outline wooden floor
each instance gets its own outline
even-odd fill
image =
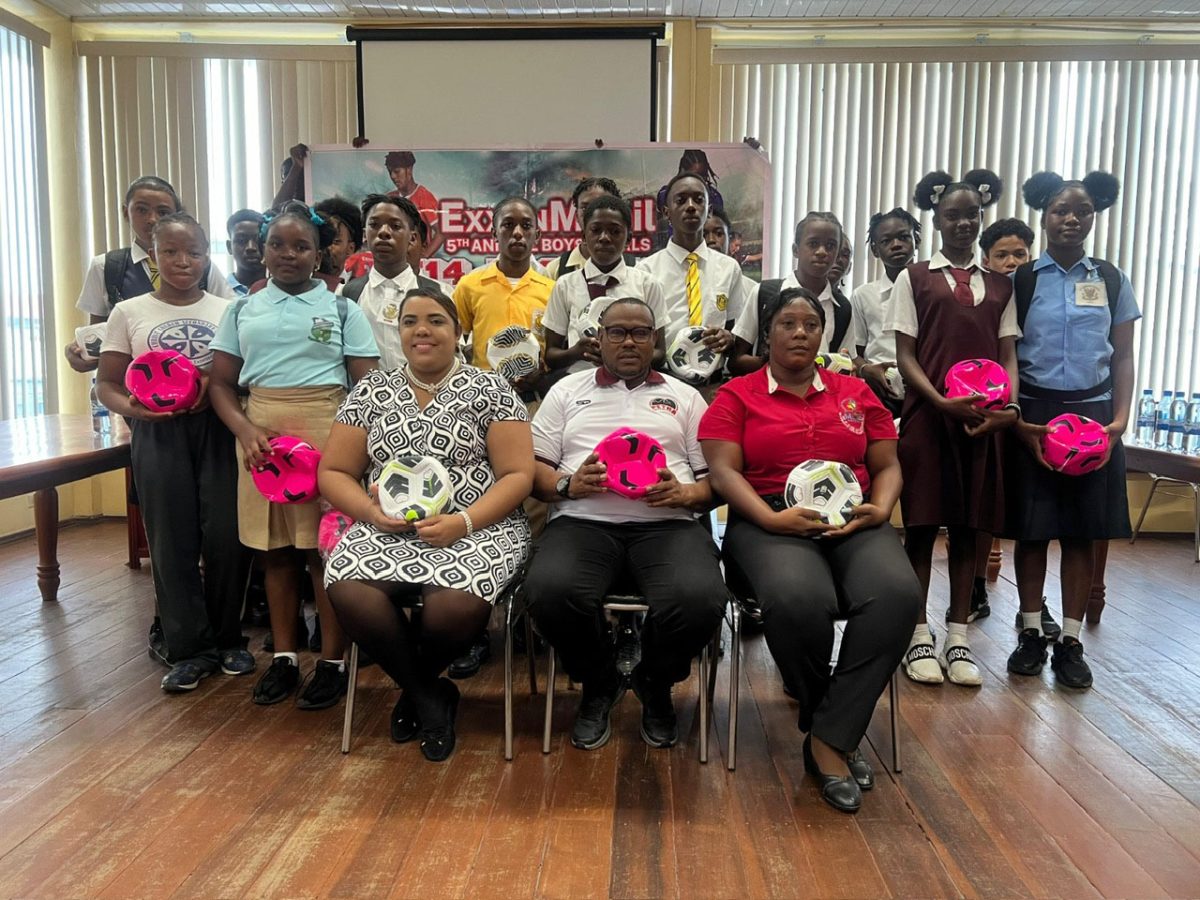
[[[1084,632],[1097,686],[1085,694],[1056,690],[1048,668],[1042,679],[1010,679],[1004,665],[1014,640],[1015,589],[1004,579],[992,590],[993,615],[971,631],[986,671],[982,690],[902,684],[904,774],[891,775],[886,697],[881,701],[865,747],[880,778],[859,816],[845,817],[822,805],[803,771],[794,705],[785,697],[761,636],[745,642],[737,772],[724,769],[727,668],[721,665],[712,761],[698,765],[694,680],[678,692],[684,741],[671,751],[650,751],[637,736],[638,703],[628,695],[616,715],[614,740],[598,753],[576,751],[564,740],[578,695],[559,690],[554,752],[540,753],[541,703],[518,681],[516,760],[503,761],[501,667],[496,662],[464,686],[457,751],[447,765],[427,764],[414,744],[395,746],[387,737],[386,716],[396,697],[376,668],[363,673],[356,745],[348,757],[339,752],[342,707],[310,714],[286,705],[263,709],[250,704],[251,678],[211,677],[191,696],[165,696],[157,686],[164,670],[147,660],[144,641],[152,604],[151,575],[123,567],[124,527],[106,523],[71,527],[62,534],[63,584],[58,605],[38,600],[31,538],[0,549],[0,897],[423,897],[562,897],[1199,896],[1200,883],[1200,569],[1190,563],[1188,541],[1150,538],[1111,549],[1105,622]],[[945,603],[944,555],[931,601],[940,622]]]

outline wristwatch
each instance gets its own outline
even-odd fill
[[[556,493],[565,500],[571,500],[569,492],[572,475],[562,475],[556,483]]]

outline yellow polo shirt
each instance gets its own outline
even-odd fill
[[[473,353],[473,365],[483,369],[491,369],[486,352],[488,340],[501,329],[514,325],[531,329],[539,341],[545,344],[542,317],[554,285],[554,280],[538,273],[531,267],[514,286],[493,262],[482,269],[473,270],[457,283],[453,296],[464,333],[472,333]]]

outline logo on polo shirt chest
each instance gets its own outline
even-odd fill
[[[864,434],[864,415],[861,404],[855,398],[844,398],[839,405],[839,417],[843,425],[853,434],[860,435]]]
[[[726,311],[728,304],[728,298],[726,294],[722,293],[717,293],[715,299],[716,308],[720,311]]]
[[[332,341],[334,322],[321,316],[317,316],[312,319],[313,323],[308,338],[311,341],[326,344]]]
[[[677,415],[678,411],[678,404],[672,399],[668,397],[655,397],[649,401],[649,406],[651,410],[668,413],[673,416]]]

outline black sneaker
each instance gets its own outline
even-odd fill
[[[170,669],[173,665],[168,657],[166,644],[160,621],[156,616],[150,628],[148,636],[148,656],[153,661]]]
[[[255,685],[252,696],[253,702],[259,705],[273,705],[286,699],[297,689],[300,679],[299,667],[287,657],[275,657],[270,666],[263,674]]]
[[[1041,620],[1041,624],[1042,632],[1050,642],[1055,642],[1061,634],[1061,627],[1053,618],[1046,603],[1046,598],[1042,597]],[[1015,617],[1015,628],[1019,631],[1025,630],[1021,611],[1018,610]]]
[[[486,630],[478,637],[466,653],[452,661],[447,670],[447,675],[453,679],[464,679],[469,678],[477,674],[483,664],[491,658],[491,646]]]
[[[1072,638],[1066,638],[1054,644],[1051,663],[1051,667],[1055,674],[1058,682],[1068,687],[1082,689],[1090,688],[1094,682],[1090,668],[1084,659],[1084,653],[1082,643]]]
[[[990,616],[991,612],[985,579],[981,578],[976,578],[973,585],[969,610],[967,619],[968,623]],[[950,610],[948,606],[945,615],[945,622],[949,623]]]
[[[256,666],[255,657],[247,650],[240,647],[223,651],[220,656],[220,668],[225,675],[238,676],[253,672]]]
[[[611,735],[610,714],[625,692],[625,681],[617,676],[615,670],[602,683],[592,682],[585,682],[582,687],[579,709],[572,729],[571,742],[575,747],[586,750],[593,750],[602,747],[609,739]]]
[[[346,692],[348,681],[348,674],[338,663],[322,659],[317,661],[316,665],[297,701],[297,705],[300,709],[311,710],[325,709],[334,706]]]
[[[313,629],[312,633],[308,638],[308,647],[311,652],[318,653],[322,652],[322,638],[320,624],[319,614],[314,616]]]
[[[643,739],[650,747],[665,748],[673,746],[678,741],[678,731],[676,714],[671,697],[671,684],[651,680],[644,677],[640,669],[633,675],[633,685],[635,694],[642,703],[643,708],[640,733]]]
[[[182,693],[194,690],[202,679],[211,674],[211,669],[203,667],[194,661],[184,661],[172,667],[171,671],[162,678],[161,687],[164,692],[171,693]]]
[[[1041,673],[1047,658],[1047,638],[1038,633],[1037,629],[1029,628],[1021,631],[1018,637],[1018,645],[1010,655],[1007,662],[1007,669],[1010,673],[1028,676],[1035,676]]]

